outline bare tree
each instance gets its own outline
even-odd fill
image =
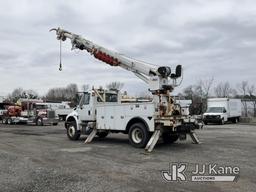
[[[244,97],[246,96],[248,88],[248,82],[247,81],[243,81],[239,84],[239,88],[242,92]]]
[[[83,92],[87,91],[89,88],[90,87],[89,84],[85,84],[81,86]]]
[[[13,90],[11,94],[9,94],[8,99],[9,100],[13,102],[16,102],[18,99],[23,98],[35,99],[38,98],[38,93],[35,91],[31,89],[27,90],[25,90],[22,88],[17,88]]]
[[[203,94],[201,86],[195,85],[197,86],[193,86],[191,85],[187,87],[183,90],[183,95],[185,99],[189,99],[192,100],[192,103],[190,107],[190,114],[194,114],[198,115],[203,113],[205,104],[203,102],[202,96]]]
[[[78,88],[76,84],[69,84],[67,87],[53,88],[49,90],[48,91],[45,97],[46,100],[57,101],[74,101],[75,103],[76,97],[76,93],[78,92]]]
[[[16,100],[22,97],[24,91],[23,88],[17,88],[15,89],[14,89],[10,95],[10,96],[12,99]]]
[[[247,81],[243,81],[239,84],[238,85],[239,90],[242,92],[242,99],[243,97],[242,103],[244,108],[245,116],[246,118],[248,115],[248,109],[247,102],[245,100],[247,94],[248,88],[248,83]]]
[[[218,97],[229,97],[233,92],[234,91],[231,87],[229,83],[229,82],[222,83],[222,82],[218,84],[217,85],[214,89],[215,93],[215,95]]]
[[[24,91],[24,94],[28,95],[27,96],[27,98],[33,99],[37,99],[38,97],[38,93],[35,91],[31,89]]]
[[[191,85],[187,87],[183,90],[183,94],[181,95],[184,95],[186,99],[190,99],[193,100],[194,94],[195,96],[194,90],[192,85]]]
[[[201,79],[198,84],[198,89],[200,92],[202,97],[204,98],[208,98],[210,90],[212,86],[214,81],[214,77],[210,77],[212,78],[205,79],[203,80]]]
[[[248,85],[247,89],[249,96],[251,103],[252,101],[253,107],[253,116],[256,117],[256,96],[255,95],[256,89],[255,85]]]
[[[121,82],[113,81],[115,82],[112,82],[106,85],[106,88],[111,89],[117,90],[121,90],[123,88],[124,84]]]

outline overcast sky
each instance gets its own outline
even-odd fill
[[[213,76],[216,83],[229,80],[234,86],[242,80],[247,80],[252,83],[256,83],[256,53],[256,1],[242,0],[214,0],[139,0],[86,0],[76,1],[16,0],[0,0],[0,95],[6,95],[15,88],[34,89],[41,95],[46,93],[49,88],[66,86],[70,83],[76,83],[80,87],[84,84],[97,85],[104,85],[112,81],[120,81],[125,83],[125,88],[132,93],[139,93],[147,89],[147,85],[131,73],[121,69],[111,67],[95,59],[86,52],[70,51],[71,45],[69,41],[63,42],[63,72],[58,72],[59,54],[59,44],[54,33],[50,33],[49,29],[53,27],[60,27],[83,36],[92,41],[107,48],[123,53],[130,57],[142,60],[158,65],[167,65],[173,68],[178,64],[182,64],[184,68],[184,79],[178,91],[191,84],[195,83],[200,79],[206,79]]]

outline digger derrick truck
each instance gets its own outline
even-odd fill
[[[88,136],[84,142],[89,144],[96,135],[101,138],[105,137],[110,133],[116,133],[120,132],[128,134],[130,143],[135,147],[143,148],[150,153],[161,136],[165,143],[173,143],[179,139],[184,140],[188,134],[194,143],[200,144],[194,130],[200,127],[196,120],[190,116],[182,115],[180,106],[176,104],[173,98],[170,94],[175,87],[179,85],[178,81],[182,76],[182,65],[177,65],[174,74],[169,66],[159,66],[136,60],[119,53],[110,50],[96,44],[80,36],[60,28],[49,30],[56,31],[57,39],[61,42],[67,39],[71,40],[72,49],[84,50],[88,52],[97,59],[114,67],[120,67],[135,74],[139,78],[148,84],[149,90],[153,96],[152,102],[124,103],[121,102],[121,93],[117,90],[93,89],[82,94],[79,104],[72,113],[67,116],[65,123],[68,138],[72,140],[77,140],[81,134],[87,134]],[[61,71],[61,62],[60,69]]]

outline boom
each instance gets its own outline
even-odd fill
[[[176,68],[176,73],[171,73],[171,68],[167,66],[159,66],[147,63],[126,57],[125,55],[112,51],[96,44],[78,35],[72,33],[68,31],[67,31],[60,28],[56,29],[50,29],[56,31],[57,37],[58,40],[65,41],[67,38],[71,40],[72,49],[76,49],[85,50],[92,54],[96,58],[112,66],[118,66],[124,69],[132,72],[138,77],[144,81],[149,85],[151,93],[159,90],[172,90],[175,85],[176,87],[176,79],[181,76],[181,67],[179,64]],[[169,81],[171,79],[173,79],[173,83],[171,85]]]

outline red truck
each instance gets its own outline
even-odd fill
[[[8,106],[6,111],[4,112],[2,120],[3,123],[7,124],[28,123],[26,124],[32,123],[38,125],[43,125],[48,124],[57,125],[59,120],[55,113],[55,111],[48,108],[47,104],[43,103],[43,101],[42,100],[30,99],[21,99],[17,102],[20,103],[16,105],[12,105]]]

